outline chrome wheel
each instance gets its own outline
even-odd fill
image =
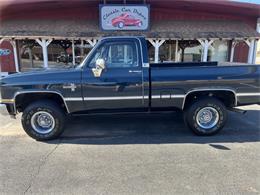
[[[204,129],[210,129],[212,128],[218,123],[219,119],[219,114],[217,110],[215,108],[211,107],[204,107],[197,113],[196,117],[196,121],[199,126],[200,127]]]
[[[49,133],[54,129],[55,125],[55,120],[53,116],[49,113],[45,111],[39,111],[35,113],[34,113],[32,117],[31,118],[31,125],[36,132],[41,134],[45,134]]]

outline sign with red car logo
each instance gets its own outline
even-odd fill
[[[150,13],[149,5],[100,5],[100,26],[102,30],[148,30],[149,27]]]

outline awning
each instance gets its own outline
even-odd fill
[[[91,37],[112,36],[125,35],[144,36],[150,38],[191,39],[196,39],[203,38],[208,39],[212,38],[235,39],[260,38],[260,34],[256,32],[256,30],[247,24],[240,21],[209,20],[207,21],[182,20],[174,21],[152,21],[151,23],[150,30],[146,31],[101,31],[97,22],[96,21],[70,20],[56,20],[58,21],[50,20],[14,20],[12,21],[5,21],[0,23],[0,37],[12,37],[25,38],[40,37],[63,38],[84,38]]]

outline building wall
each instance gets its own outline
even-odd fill
[[[3,72],[15,72],[15,66],[14,59],[13,50],[12,46],[9,41],[4,41],[0,44],[0,48],[3,49],[8,49],[12,52],[8,55],[4,56],[0,56],[0,71]]]
[[[182,21],[183,20],[199,20],[203,21],[210,20],[237,20],[245,22],[255,29],[256,27],[256,18],[247,13],[246,9],[244,9],[240,12],[239,8],[231,8],[226,6],[216,5],[212,5],[205,3],[186,3],[183,1],[176,1],[175,3],[163,1],[152,1],[146,0],[151,7],[151,24],[155,21],[176,20]],[[102,1],[63,1],[59,2],[47,1],[49,2],[39,3],[35,2],[30,4],[26,3],[15,6],[10,6],[3,10],[1,15],[1,19],[6,20],[32,19],[35,20],[47,19],[60,20],[73,19],[90,20],[99,22],[99,3]],[[248,46],[244,43],[239,43],[235,49],[234,62],[247,62],[248,50]],[[12,71],[15,69],[12,54],[6,57],[1,57],[1,66],[4,67],[1,71],[7,70]],[[6,47],[9,45],[5,42],[2,44],[7,44]]]

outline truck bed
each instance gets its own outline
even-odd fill
[[[171,106],[177,107],[181,109],[183,99],[189,92],[197,90],[216,89],[227,89],[233,91],[237,96],[237,105],[243,105],[253,103],[260,103],[259,96],[245,96],[242,94],[246,93],[251,94],[260,92],[259,84],[260,80],[259,76],[260,72],[260,65],[253,65],[219,66],[215,63],[210,63],[166,63],[150,64],[151,84],[151,96],[156,97],[160,96],[170,98],[162,98],[152,99],[152,108],[161,105],[166,107]]]

